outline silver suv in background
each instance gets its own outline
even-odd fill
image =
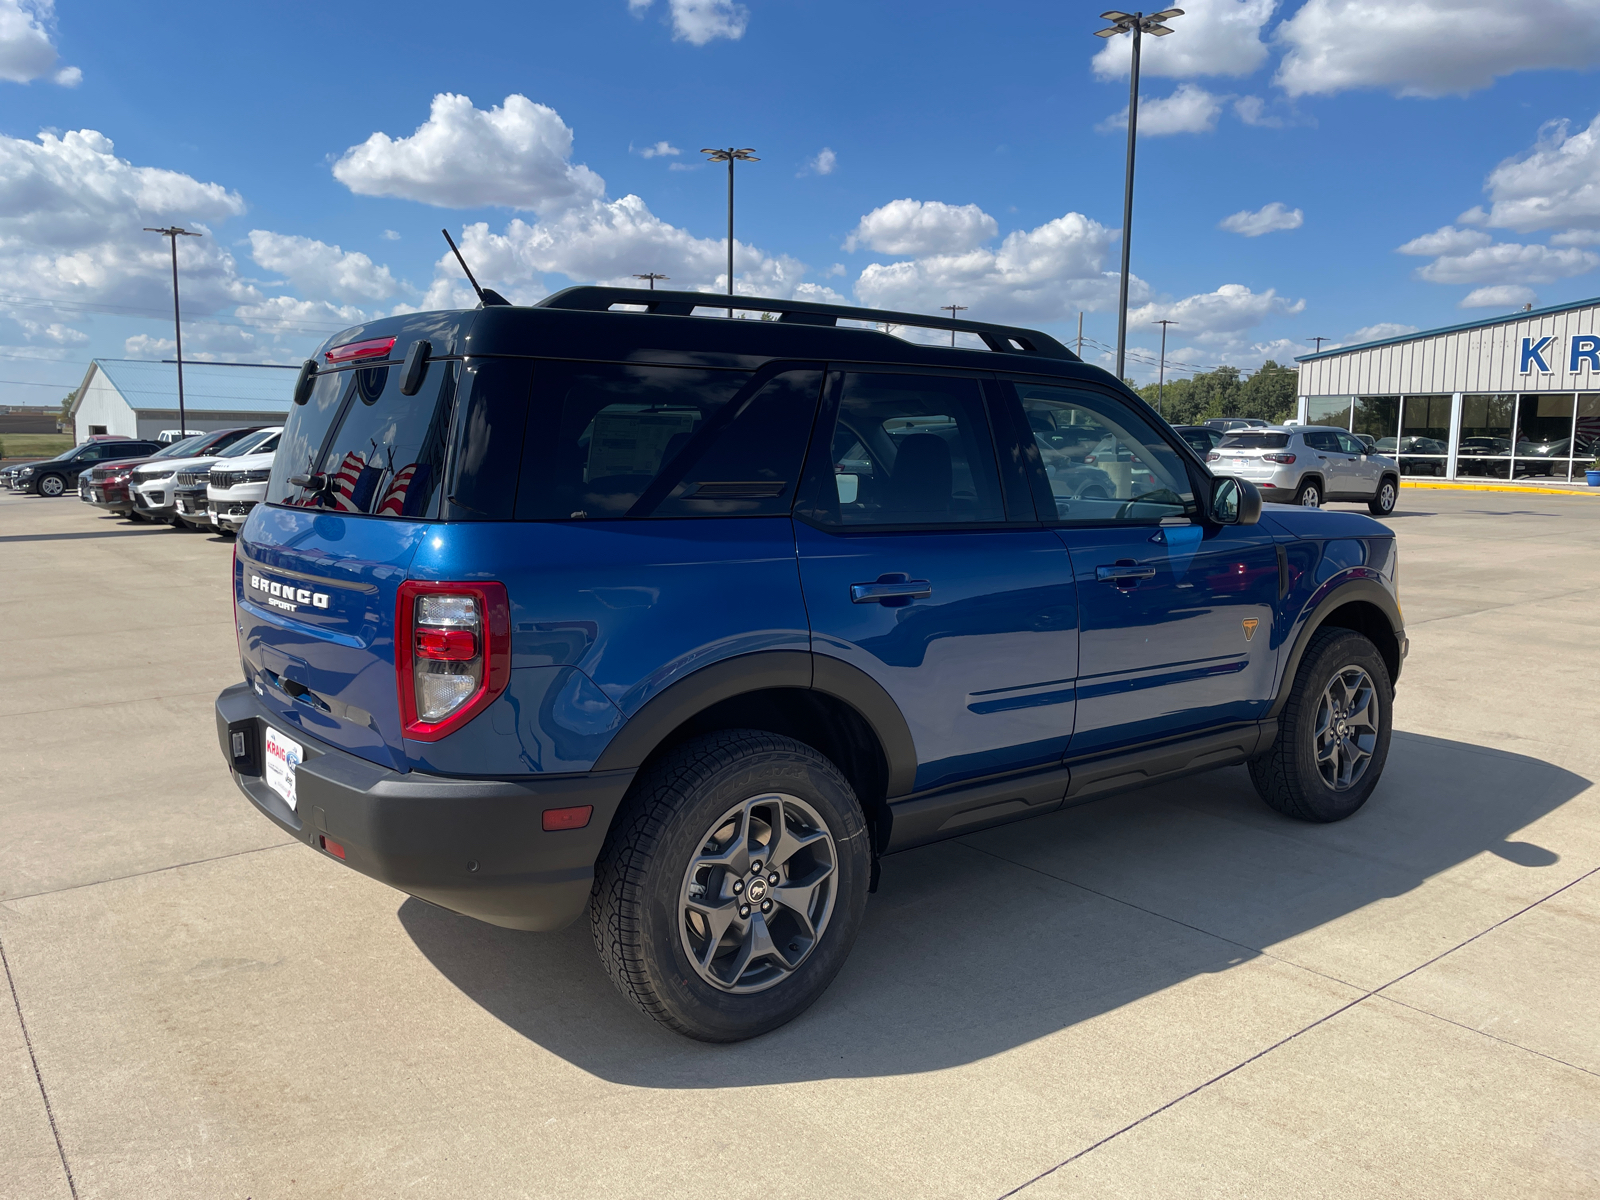
[[[1382,516],[1393,511],[1398,497],[1399,469],[1394,460],[1371,451],[1355,436],[1343,429],[1312,426],[1274,426],[1231,430],[1206,458],[1214,474],[1246,479],[1260,488],[1264,500],[1318,507],[1327,500],[1365,502],[1372,514]]]

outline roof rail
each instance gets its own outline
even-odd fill
[[[778,313],[780,323],[835,327],[839,319],[971,333],[979,337],[992,352],[1027,353],[1073,361],[1082,361],[1053,337],[1031,329],[887,310],[748,296],[728,296],[714,293],[584,285],[566,288],[537,302],[534,307],[584,311],[607,311],[617,304],[642,306],[651,314],[688,316],[697,308],[732,309]]]

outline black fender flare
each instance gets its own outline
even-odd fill
[[[1396,646],[1392,682],[1398,679],[1404,636],[1403,618],[1393,594],[1375,578],[1355,577],[1338,584],[1314,605],[1290,647],[1280,679],[1278,692],[1267,714],[1269,719],[1278,717],[1287,701],[1306,648],[1314,634],[1322,627],[1331,613],[1353,602],[1367,603],[1378,609],[1387,621]]]
[[[638,768],[676,728],[710,706],[749,693],[779,688],[814,690],[836,698],[854,709],[874,732],[883,751],[887,768],[887,795],[891,798],[909,793],[913,788],[917,762],[914,743],[903,715],[889,694],[868,674],[840,659],[799,650],[768,650],[739,655],[707,665],[666,687],[627,719],[591,769],[596,772]]]

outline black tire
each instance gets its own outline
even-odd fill
[[[1368,504],[1369,512],[1375,516],[1386,516],[1392,513],[1397,503],[1399,482],[1395,477],[1385,475],[1381,480],[1378,490]]]
[[[1292,502],[1298,505],[1309,507],[1320,507],[1326,498],[1323,492],[1321,480],[1315,479],[1306,479],[1299,485]]]
[[[50,474],[40,478],[36,485],[36,490],[39,495],[52,498],[58,497],[64,494],[66,489],[65,480],[60,475]]]
[[[1263,801],[1282,814],[1304,820],[1324,823],[1346,819],[1364,804],[1382,776],[1392,733],[1392,686],[1387,665],[1373,643],[1360,633],[1340,628],[1325,628],[1314,634],[1302,658],[1287,703],[1280,714],[1278,736],[1267,753],[1249,763],[1250,776]],[[1363,769],[1345,786],[1331,785],[1318,761],[1319,729],[1324,699],[1336,675],[1361,671],[1371,683],[1370,704],[1376,708],[1371,720],[1374,732]]]
[[[854,791],[834,764],[811,747],[787,737],[751,730],[733,730],[701,736],[674,749],[641,771],[610,830],[598,861],[590,908],[591,930],[603,965],[620,990],[648,1016],[678,1033],[707,1042],[732,1042],[754,1037],[787,1023],[811,1005],[831,983],[851,949],[862,920],[871,871],[869,835]],[[797,953],[792,970],[771,955],[750,956],[750,967],[731,981],[763,990],[732,991],[709,982],[686,948],[699,928],[691,911],[695,874],[691,866],[713,852],[727,815],[743,801],[778,793],[797,800],[825,825],[832,851],[831,893],[818,936],[803,947],[800,940],[786,942],[782,951]],[[713,867],[719,911],[769,890],[761,869],[749,875]],[[770,925],[755,915],[728,925],[716,944],[740,943],[742,928],[773,933],[776,943],[802,935],[783,932],[791,910],[779,906]],[[747,807],[743,834],[729,838],[723,853],[764,827],[754,814],[775,809]],[[821,869],[804,849],[783,864],[783,875],[802,868],[789,865],[800,859],[813,879]],[[743,896],[727,899],[737,881]]]

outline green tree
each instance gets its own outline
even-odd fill
[[[72,404],[77,395],[77,388],[68,394],[61,402],[61,413],[57,420],[57,427],[61,430],[70,430],[71,426],[70,413]]]
[[[1167,380],[1160,406],[1167,421],[1173,425],[1194,424],[1215,417],[1252,417],[1277,423],[1294,415],[1297,397],[1297,371],[1268,360],[1244,382],[1239,368],[1225,365],[1209,372],[1198,372],[1188,378]],[[1154,407],[1158,405],[1158,385],[1152,384],[1139,389],[1139,394]]]

